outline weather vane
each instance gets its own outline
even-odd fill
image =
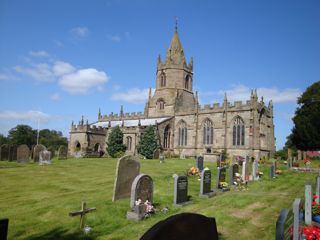
[[[178,19],[179,18],[175,17],[175,30],[177,33],[178,25]]]

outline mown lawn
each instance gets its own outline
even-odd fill
[[[303,197],[304,191],[304,184],[308,180],[315,184],[315,173],[299,173],[286,171],[284,165],[277,164],[284,170],[282,175],[270,181],[268,177],[268,165],[259,166],[264,173],[263,181],[250,182],[248,190],[240,191],[233,189],[229,192],[221,193],[211,199],[203,199],[198,197],[200,187],[198,179],[194,177],[189,177],[189,195],[192,195],[193,204],[178,208],[172,207],[173,197],[173,173],[182,174],[196,162],[192,159],[184,160],[167,159],[165,163],[161,164],[156,160],[141,160],[141,172],[150,175],[154,182],[154,201],[160,209],[166,206],[171,210],[166,213],[158,213],[149,219],[139,222],[126,221],[126,213],[129,208],[129,199],[120,200],[116,202],[111,202],[117,160],[113,159],[101,158],[103,159],[82,159],[54,160],[51,166],[40,166],[36,164],[20,164],[0,161],[0,218],[9,218],[9,239],[25,239],[29,240],[42,239],[99,239],[128,240],[139,239],[147,229],[159,221],[171,215],[182,212],[195,212],[216,218],[218,230],[221,239],[262,239],[269,240],[275,238],[275,224],[280,210],[285,207],[290,208],[295,197]],[[86,223],[94,229],[86,238],[79,230],[79,217],[68,217],[69,212],[79,210],[82,200],[87,201],[87,207],[96,207],[98,211],[88,214]],[[216,163],[205,163],[212,171],[212,187],[215,188],[216,174]]]

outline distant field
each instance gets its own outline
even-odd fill
[[[86,239],[79,229],[79,217],[68,217],[69,212],[79,210],[82,200],[86,201],[88,207],[96,207],[98,211],[88,214],[86,223],[94,229],[87,239],[98,239],[129,240],[138,239],[146,230],[159,221],[171,215],[182,212],[193,212],[216,218],[218,230],[221,239],[262,239],[269,240],[275,238],[275,223],[281,209],[291,207],[294,198],[304,196],[304,184],[309,179],[314,185],[316,174],[308,173],[299,173],[284,171],[283,175],[271,181],[268,178],[267,165],[261,166],[259,170],[264,172],[264,180],[250,183],[248,190],[244,191],[231,190],[230,192],[221,193],[210,199],[202,199],[198,198],[199,190],[199,182],[196,177],[189,178],[189,195],[192,195],[193,204],[178,208],[172,207],[173,195],[173,173],[182,174],[196,162],[192,160],[176,160],[170,159],[161,165],[158,160],[141,160],[141,172],[150,175],[154,182],[154,202],[158,203],[160,208],[167,206],[171,210],[167,213],[159,213],[146,220],[139,222],[126,221],[126,213],[129,208],[129,199],[121,200],[114,203],[111,201],[117,160],[104,158],[100,159],[80,159],[54,160],[51,166],[40,166],[36,164],[20,164],[8,162],[0,162],[0,218],[9,217],[9,239],[26,239],[30,240],[57,239]],[[215,186],[216,167],[215,163],[205,163],[212,171],[212,186]],[[281,169],[285,169],[283,165],[278,164]]]

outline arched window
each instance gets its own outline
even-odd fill
[[[165,103],[164,100],[160,99],[157,101],[158,108],[161,110],[165,109],[164,108]]]
[[[132,137],[128,136],[126,138],[126,142],[127,150],[131,151],[132,147]]]
[[[239,116],[237,117],[236,117],[233,123],[233,145],[236,146],[243,146],[245,142],[245,129],[244,122]]]
[[[171,129],[169,125],[167,125],[164,131],[163,147],[166,148],[164,149],[170,148],[170,143],[171,133]]]
[[[165,87],[166,85],[166,76],[164,72],[162,72],[160,76],[160,85],[161,87]]]
[[[81,145],[79,141],[76,141],[75,144],[75,152],[77,152],[81,150]]]
[[[178,145],[181,146],[186,146],[187,144],[187,124],[183,121],[181,121],[179,125],[178,132],[179,130],[178,135]]]
[[[96,143],[94,147],[94,152],[100,152],[101,148],[100,144],[98,143]]]
[[[209,144],[213,144],[213,125],[211,120],[207,119],[204,121],[203,128],[203,144],[207,145]]]
[[[187,75],[185,79],[185,87],[184,85],[185,89],[189,89],[191,84],[191,76],[189,75]]]

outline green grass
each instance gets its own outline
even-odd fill
[[[67,213],[80,209],[81,201],[85,200],[88,207],[96,207],[98,211],[88,214],[86,223],[94,229],[87,238],[94,239],[132,240],[141,237],[146,230],[159,221],[164,219],[171,215],[182,212],[193,212],[216,218],[218,230],[221,239],[274,239],[275,233],[275,224],[281,208],[290,208],[295,197],[303,197],[305,181],[310,180],[314,185],[316,173],[299,173],[286,171],[284,165],[279,165],[284,171],[282,175],[273,180],[268,180],[268,165],[261,166],[259,170],[264,172],[264,180],[250,183],[248,190],[240,191],[233,189],[229,192],[221,193],[211,199],[203,199],[198,197],[200,184],[196,177],[189,177],[189,195],[192,195],[193,204],[178,208],[172,207],[173,197],[173,173],[182,174],[196,162],[192,160],[167,160],[163,165],[156,160],[141,160],[141,172],[150,175],[154,182],[154,202],[158,204],[159,209],[166,206],[171,210],[167,213],[158,213],[149,219],[140,222],[126,221],[126,213],[129,208],[129,199],[120,200],[116,202],[111,201],[117,160],[104,158],[100,159],[82,159],[54,160],[51,166],[40,166],[36,164],[20,164],[9,162],[0,162],[0,218],[9,218],[9,239],[86,239],[79,230],[79,217],[69,217]],[[212,171],[212,187],[215,188],[216,172],[215,163],[205,163]]]

